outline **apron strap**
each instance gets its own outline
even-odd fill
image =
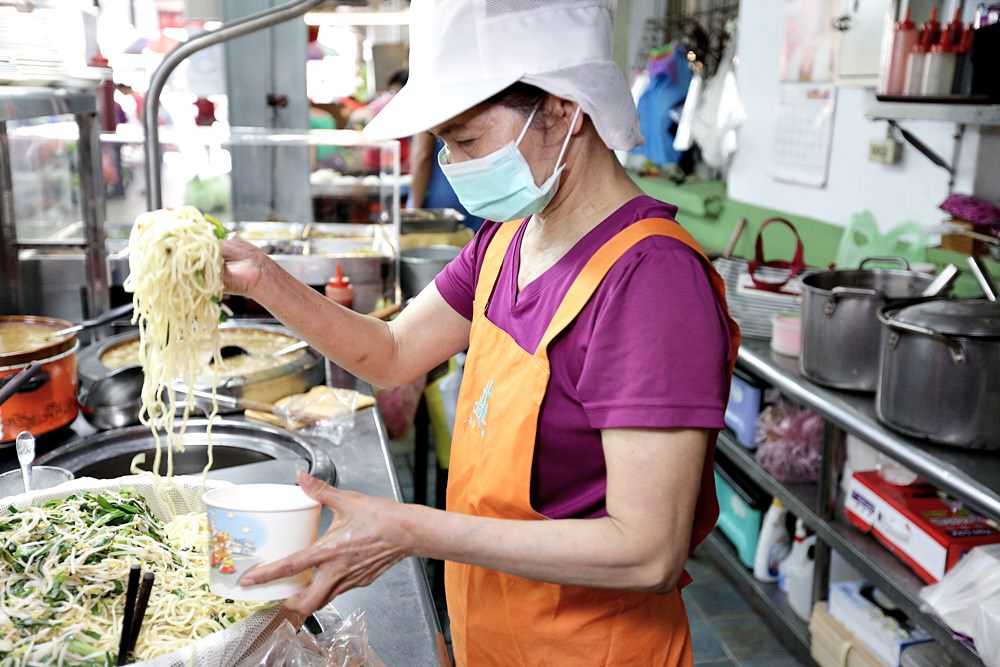
[[[485,310],[501,270],[506,252],[524,219],[502,223],[490,242],[485,255],[476,284],[473,313],[485,314]]]
[[[553,317],[534,354],[537,357],[546,358],[549,345],[564,329],[572,323],[586,305],[612,266],[631,248],[637,243],[651,236],[662,236],[676,239],[693,249],[711,268],[711,264],[695,239],[675,221],[663,218],[648,218],[636,222],[619,232],[605,243],[590,259],[570,287]]]

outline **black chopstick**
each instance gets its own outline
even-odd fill
[[[121,666],[126,664],[127,656],[131,634],[132,618],[134,613],[140,578],[141,570],[140,566],[134,565],[130,567],[126,591],[125,607],[123,612],[122,629],[119,644],[116,665]]]
[[[137,599],[131,622],[131,636],[128,645],[128,653],[133,652],[141,629],[155,578],[154,572],[145,572],[142,577]]]

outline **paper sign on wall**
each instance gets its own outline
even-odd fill
[[[834,114],[836,99],[836,88],[831,84],[782,84],[778,103],[771,174],[778,180],[818,187],[825,186],[828,176],[830,153],[832,143]]]

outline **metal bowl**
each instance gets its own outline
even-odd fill
[[[78,397],[81,413],[96,429],[105,430],[124,427],[139,423],[139,413],[141,405],[141,393],[144,377],[142,368],[137,366],[126,366],[113,371],[108,375],[82,388]]]
[[[212,424],[213,470],[269,461],[304,461],[310,474],[333,484],[337,473],[329,456],[310,439],[278,428],[241,421],[216,419]],[[109,479],[129,475],[132,459],[139,454],[145,454],[144,468],[151,468],[156,450],[155,440],[149,429],[143,425],[107,431],[86,437],[54,450],[38,459],[38,464],[63,467],[82,477]],[[173,452],[173,472],[177,475],[200,474],[207,464],[208,420],[189,420],[183,439],[184,452]],[[163,451],[160,472],[165,473],[166,455]]]

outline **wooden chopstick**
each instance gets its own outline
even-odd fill
[[[145,572],[142,577],[137,599],[131,622],[131,634],[127,650],[128,654],[133,652],[141,629],[155,578],[154,572]]]
[[[122,627],[116,663],[116,665],[121,666],[126,664],[129,642],[131,635],[132,617],[134,613],[140,579],[141,569],[137,564],[130,567],[126,591],[125,605],[122,622]]]

